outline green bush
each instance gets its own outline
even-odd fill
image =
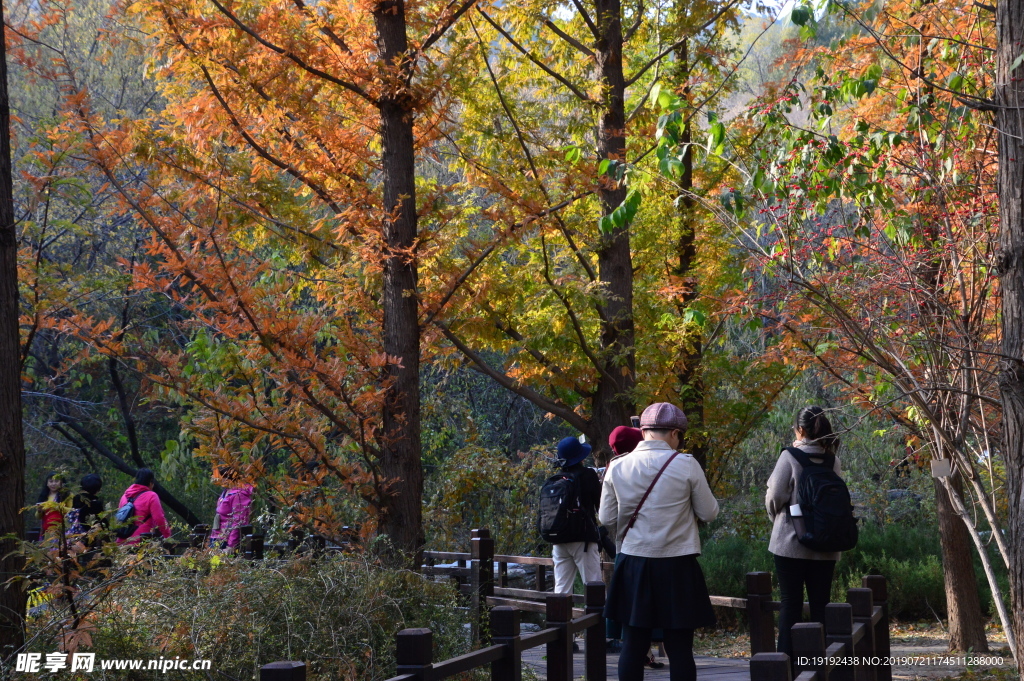
[[[935,614],[945,617],[946,607],[938,532],[934,527],[879,526],[867,523],[861,529],[858,547],[845,553],[837,565],[832,597],[833,602],[846,601],[846,588],[860,587],[862,575],[881,574],[889,581],[890,615],[907,619],[935,618]],[[725,527],[716,523],[703,532],[701,563],[710,593],[714,595],[741,597],[746,595],[745,574],[754,571],[774,571],[773,557],[768,551],[767,539],[728,534]],[[992,602],[987,588],[982,588],[983,604]],[[776,584],[773,598],[780,598]]]
[[[713,595],[737,597],[746,597],[746,573],[758,571],[774,571],[772,555],[767,551],[767,542],[758,542],[739,536],[723,536],[702,541],[702,554],[699,560],[709,591]]]
[[[215,678],[253,679],[261,665],[280,660],[305,660],[310,681],[379,680],[394,675],[395,633],[406,627],[429,627],[434,633],[435,659],[445,659],[468,651],[469,643],[459,596],[448,584],[430,582],[417,573],[386,567],[360,556],[253,561],[206,555],[166,561],[148,561],[98,603],[85,626],[92,641],[79,651],[94,652],[99,659],[208,659]],[[30,633],[35,634],[30,651],[49,653],[57,649],[50,624],[63,615],[54,607],[29,620]],[[175,679],[175,672],[131,672],[133,679]],[[104,679],[98,668],[81,679]],[[177,672],[180,678],[196,679],[195,672]],[[109,679],[126,678],[123,672],[107,672]],[[76,676],[64,671],[69,681]]]
[[[833,589],[833,600],[845,601],[846,588],[861,586],[861,576],[868,574],[881,574],[887,578],[889,587],[889,607],[891,616],[909,619],[933,619],[936,615],[945,616],[946,607],[939,537],[936,527],[910,527],[899,525],[886,525],[881,527],[871,523],[862,525],[857,548],[845,553],[837,566]]]

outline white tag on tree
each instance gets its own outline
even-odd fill
[[[951,463],[949,459],[942,458],[944,459],[935,459],[931,460],[931,475],[936,478],[949,477],[951,474]]]

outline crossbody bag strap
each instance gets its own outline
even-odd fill
[[[635,523],[639,513],[643,505],[653,489],[655,485],[667,468],[680,452],[675,451],[663,465],[657,473],[635,509],[631,517],[623,534],[622,541],[624,541],[626,536]]]

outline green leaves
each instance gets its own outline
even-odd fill
[[[598,165],[598,173],[601,175],[606,175],[618,182],[622,182],[628,169],[628,164],[622,162],[617,160],[607,159],[602,159]]]
[[[723,154],[725,147],[725,127],[712,112],[709,116],[711,123],[709,130],[707,144],[707,150],[709,154],[720,156]]]
[[[700,310],[695,308],[687,308],[682,316],[685,323],[692,323],[703,328],[706,324],[707,318],[706,314]]]
[[[601,233],[605,235],[611,235],[615,230],[628,226],[634,219],[642,201],[642,196],[639,191],[634,189],[629,191],[624,201],[609,214],[601,217],[598,222],[598,226]]]
[[[791,13],[791,19],[793,23],[799,26],[803,26],[807,24],[813,16],[811,9],[805,5],[800,5],[794,7]]]

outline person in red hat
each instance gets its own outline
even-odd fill
[[[642,431],[638,428],[622,426],[618,426],[612,430],[609,439],[609,444],[615,455],[620,456],[632,452],[639,443],[644,439]]]
[[[605,473],[599,518],[620,543],[620,552],[608,592],[605,616],[620,623],[623,628],[622,650],[617,667],[620,681],[642,681],[654,629],[663,629],[665,649],[670,660],[670,681],[694,681],[697,673],[692,651],[695,628],[715,625],[715,616],[698,559],[701,550],[697,521],[712,522],[720,509],[700,466],[691,454],[679,452],[688,423],[684,412],[670,403],[654,403],[642,412],[640,425],[644,438],[629,455],[613,458]]]

